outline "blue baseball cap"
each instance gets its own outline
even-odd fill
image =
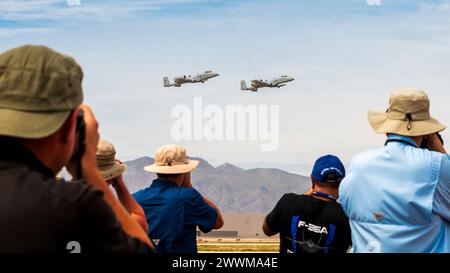
[[[345,168],[343,164],[338,157],[331,155],[327,155],[317,159],[314,165],[311,176],[315,180],[319,182],[326,183],[339,183],[345,176]]]

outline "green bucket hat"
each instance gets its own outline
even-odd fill
[[[73,58],[54,51],[44,46],[25,45],[0,54],[0,135],[7,136],[33,139],[46,137],[57,131],[67,119],[73,109],[77,108],[83,102],[82,85],[83,72],[81,68]]]

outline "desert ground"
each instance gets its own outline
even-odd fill
[[[200,238],[197,240],[198,246],[198,251],[201,253],[267,253],[275,253],[279,252],[279,238]]]

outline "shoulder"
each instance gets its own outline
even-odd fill
[[[69,182],[65,181],[58,182],[52,190],[57,196],[54,203],[58,204],[59,210],[73,210],[73,214],[74,213],[80,212],[88,210],[95,210],[100,213],[105,205],[109,208],[105,201],[103,197],[104,195],[102,191],[97,189],[90,185],[86,184],[86,182],[82,180],[78,180]]]
[[[145,191],[148,189],[143,189],[139,190],[136,192],[132,194],[133,198],[137,201],[141,200],[145,194]]]
[[[55,199],[55,198],[61,201],[69,202],[69,203],[78,201],[83,195],[90,191],[91,187],[81,180],[73,181],[68,181],[64,179],[58,179],[54,176],[50,176],[41,172],[30,166],[24,164],[20,164],[12,169],[10,177],[6,181],[20,182],[20,190],[18,187],[14,193],[17,194],[29,192],[38,197],[37,199],[48,199],[42,201],[47,201]]]
[[[178,198],[183,200],[197,202],[195,201],[202,200],[201,195],[197,190],[193,188],[189,188],[181,187],[178,192]]]
[[[350,162],[349,169],[361,168],[368,164],[368,163],[373,162],[373,159],[378,157],[380,154],[384,152],[384,148],[383,147],[379,147],[379,148],[370,149],[360,153],[356,155],[352,158]]]
[[[329,206],[331,210],[335,213],[336,216],[342,219],[343,218],[347,219],[347,215],[346,215],[344,210],[342,206],[339,202],[335,201],[331,201],[333,202],[329,202],[330,204]]]
[[[440,159],[441,171],[445,171],[448,173],[450,173],[450,155],[446,154],[444,154],[436,152],[432,152],[436,158]]]
[[[57,180],[56,178],[48,177],[41,177],[27,184],[28,189],[34,191],[34,197],[31,202],[26,203],[30,206],[34,203],[38,203],[42,210],[52,211],[55,216],[68,218],[77,218],[80,212],[89,207],[95,207],[100,203],[104,202],[103,197],[103,192],[92,187],[81,180],[75,181]],[[21,198],[26,198],[24,194]]]
[[[431,151],[427,149],[422,148],[410,147],[409,147],[414,155],[415,155],[415,158],[419,158],[430,161],[433,160],[439,160],[439,161],[443,158],[447,157],[449,156],[435,151]]]
[[[77,202],[83,197],[87,195],[104,195],[101,191],[95,189],[90,185],[86,184],[83,180],[72,181],[70,182],[63,180],[58,180],[52,190],[61,198],[69,202]]]
[[[296,200],[303,200],[307,197],[305,195],[301,195],[294,193],[287,193],[283,195],[278,202],[278,206],[287,206],[292,205],[294,204]]]
[[[411,150],[408,159],[409,166],[414,170],[419,173],[431,173],[432,176],[431,179],[436,181],[439,177],[439,173],[441,173],[450,167],[448,160],[448,155],[426,149],[411,147]]]
[[[446,154],[448,155],[443,155],[442,158],[441,169],[446,170],[448,173],[450,170],[450,155]]]
[[[286,200],[286,201],[302,198],[306,195],[301,195],[294,193],[288,193],[284,194],[280,200]]]
[[[379,147],[381,148],[376,148],[365,151],[354,156],[351,160],[348,166],[345,178],[343,180],[340,185],[339,190],[340,192],[345,190],[352,181],[357,180],[360,175],[367,173],[367,171],[373,171],[374,166],[376,166],[379,161],[384,159],[384,155],[383,157],[385,151],[383,147]]]
[[[80,201],[84,196],[89,195],[102,195],[101,191],[97,191],[91,186],[87,184],[82,180],[68,181],[64,179],[58,179],[54,177],[49,177],[37,172],[32,171],[26,178],[28,181],[27,185],[31,186],[30,189],[35,188],[36,192],[37,190],[43,199],[46,195],[51,200],[57,200],[64,203],[76,203]]]
[[[439,176],[439,184],[438,182],[439,187],[441,187],[450,188],[450,156],[446,154],[441,154],[441,158]]]
[[[149,199],[151,199],[157,195],[158,195],[159,190],[157,188],[150,186],[147,187],[136,191],[137,192],[132,193],[133,198],[137,201],[139,202],[141,201],[143,202]]]

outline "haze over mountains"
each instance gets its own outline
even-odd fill
[[[200,161],[199,167],[192,174],[192,185],[203,194],[215,202],[223,212],[256,213],[267,213],[273,208],[278,200],[286,193],[291,192],[302,193],[309,189],[310,185],[310,181],[307,177],[286,172],[282,170],[269,168],[243,169],[228,163],[223,164],[217,167],[213,166],[206,161],[200,158],[194,158]],[[131,161],[123,162],[129,167],[124,174],[124,179],[129,189],[132,193],[149,186],[156,175],[144,171],[143,167],[153,163],[153,159],[149,157],[142,157]]]

